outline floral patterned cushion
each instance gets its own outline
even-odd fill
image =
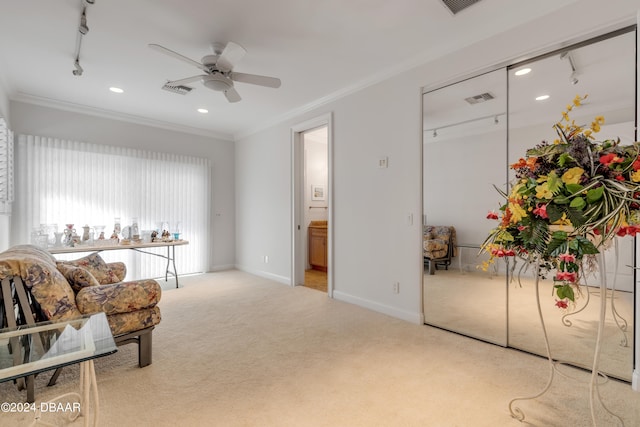
[[[82,267],[78,267],[62,262],[57,262],[57,269],[62,273],[76,294],[83,288],[89,286],[99,286],[100,284],[90,272]]]
[[[82,315],[76,307],[75,294],[65,278],[56,268],[55,259],[51,254],[37,247],[29,245],[20,245],[0,253],[0,279],[16,276],[21,278],[26,287],[30,289],[33,296],[40,306],[43,316],[47,319],[68,319]]]
[[[159,324],[161,320],[160,310],[158,306],[155,306],[148,308],[125,313],[119,313],[106,316],[113,335],[115,336],[153,326]]]
[[[456,244],[456,237],[455,228],[451,226],[435,226],[425,225],[423,228],[423,253],[425,258],[434,259],[446,258],[449,253],[449,244],[453,245],[452,250],[453,257],[455,256],[457,251]]]
[[[94,287],[83,288],[76,297],[76,301],[79,309],[82,313],[87,314],[102,311],[109,315],[117,313],[124,313],[155,306],[159,301],[161,297],[161,287],[154,279],[129,282],[124,282]]]
[[[90,272],[99,284],[108,284],[121,282],[126,274],[126,269],[123,263],[117,263],[107,264],[98,253],[93,253],[77,260],[59,262],[58,264],[63,263],[73,266],[81,267]]]

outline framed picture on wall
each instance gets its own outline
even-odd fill
[[[311,192],[311,200],[314,201],[324,201],[325,199],[325,189],[324,185],[312,185]]]

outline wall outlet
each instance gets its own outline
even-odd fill
[[[378,161],[378,167],[381,168],[387,168],[388,166],[388,157],[380,157]]]
[[[400,286],[399,282],[394,282],[393,285],[393,291],[395,294],[399,294],[400,291],[399,284]]]

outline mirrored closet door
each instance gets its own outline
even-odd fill
[[[487,219],[487,209],[498,209],[499,194],[492,185],[505,189],[507,174],[505,166],[507,155],[506,117],[507,101],[506,70],[501,69],[423,94],[423,199],[424,221],[423,231],[424,267],[424,310],[426,323],[501,345],[507,345],[507,302],[505,266],[497,264],[487,272],[476,268],[484,261],[478,255],[479,249],[488,232],[495,224]]]
[[[495,223],[486,219],[488,211],[498,209],[503,200],[497,189],[508,191],[508,184],[515,176],[508,166],[524,157],[527,149],[557,138],[553,125],[563,118],[562,114],[577,95],[588,96],[581,107],[572,110],[571,119],[588,126],[596,116],[604,116],[605,122],[596,139],[620,138],[624,145],[636,141],[636,28],[626,28],[617,32],[575,44],[547,54],[434,90],[426,91],[423,96],[423,206],[424,212],[423,243],[424,265],[423,299],[425,323],[489,342],[546,356],[546,349],[537,309],[532,269],[520,269],[524,264],[500,259],[485,271],[481,267],[486,258],[478,255],[480,246]],[[607,314],[599,368],[610,376],[630,381],[633,370],[635,237],[619,238],[605,254],[607,269]],[[588,369],[592,363],[600,301],[598,272],[587,276],[587,284],[570,312],[558,309],[551,291],[552,281],[544,280],[540,285],[541,303],[553,358]],[[447,230],[454,231],[449,240],[454,250],[445,252],[438,242],[447,241]]]
[[[623,145],[636,142],[635,129],[635,30],[558,51],[536,60],[509,67],[508,79],[509,83],[509,164],[517,162],[520,157],[524,157],[526,150],[539,144],[544,140],[551,143],[558,137],[551,125],[563,119],[562,114],[577,95],[587,96],[581,106],[572,108],[568,116],[578,124],[589,127],[596,116],[604,116],[605,121],[594,139],[598,141],[620,138]],[[634,319],[633,300],[634,278],[634,237],[615,238],[614,245],[605,251],[608,293],[606,318],[600,365],[601,370],[611,376],[630,381],[633,367],[633,335]],[[586,277],[587,285],[577,297],[575,306],[566,312],[555,306],[555,298],[552,294],[553,282],[550,278],[540,282],[540,298],[553,358],[586,368],[592,366],[600,307],[599,274],[595,272]],[[509,346],[542,355],[546,354],[544,339],[537,312],[532,272],[523,272],[519,277],[517,268],[509,289]],[[512,169],[509,178],[513,179]]]

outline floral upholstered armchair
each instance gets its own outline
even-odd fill
[[[145,280],[122,282],[126,274],[126,266],[122,263],[107,263],[96,253],[74,261],[58,261],[47,251],[31,245],[19,245],[0,253],[0,313],[4,313],[2,326],[12,326],[50,320],[66,320],[98,312],[106,313],[112,333],[117,344],[138,343],[139,367],[151,365],[152,331],[161,319],[158,303],[161,297],[161,286],[154,280]],[[27,399],[33,399],[33,390],[30,394]],[[50,383],[56,382],[57,373]]]
[[[423,225],[423,253],[424,263],[429,266],[429,274],[433,275],[438,266],[444,266],[447,270],[456,252],[456,235],[455,228],[451,226],[437,226]]]

